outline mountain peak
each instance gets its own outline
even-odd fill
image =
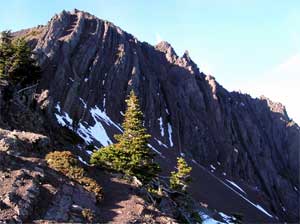
[[[53,126],[55,131],[61,126],[79,136],[85,145],[106,146],[114,141],[113,134],[118,134],[123,130],[118,126],[123,120],[123,114],[126,107],[124,103],[130,89],[136,90],[144,113],[144,125],[153,137],[149,143],[168,172],[173,169],[175,158],[184,155],[193,166],[193,181],[191,188],[193,192],[207,192],[205,199],[201,193],[192,196],[199,201],[204,201],[218,211],[243,213],[245,222],[271,222],[270,217],[247,200],[258,201],[249,195],[265,194],[266,200],[260,196],[259,202],[282,220],[296,220],[299,216],[299,207],[295,204],[297,197],[299,164],[299,130],[293,126],[287,128],[287,120],[277,114],[284,108],[261,99],[253,99],[243,94],[232,93],[222,88],[211,75],[203,79],[187,51],[179,58],[170,43],[162,41],[154,47],[140,41],[111,23],[97,18],[88,13],[75,9],[71,12],[63,11],[52,19],[46,26],[22,32],[29,42],[42,68],[42,78],[38,85],[39,97],[38,101],[46,115],[47,126]],[[228,187],[228,183],[222,182],[225,178],[244,180],[242,187],[251,186],[246,201]],[[225,202],[230,201],[238,210],[232,211],[223,203],[215,203],[215,198],[221,198]],[[282,205],[286,208],[287,214],[282,215]],[[0,110],[0,120],[4,116]],[[28,100],[35,97],[23,97]],[[80,152],[85,153],[82,146]],[[205,165],[209,174],[205,173]],[[255,188],[255,193],[250,190]]]

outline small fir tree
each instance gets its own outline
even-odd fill
[[[91,161],[92,164],[105,166],[130,175],[135,176],[145,182],[149,181],[159,173],[159,166],[154,161],[155,154],[152,152],[148,145],[148,141],[151,136],[146,131],[143,125],[143,114],[140,109],[138,99],[132,90],[130,96],[126,101],[127,105],[127,109],[125,114],[124,121],[122,125],[124,130],[123,134],[117,135],[115,136],[117,143],[100,149],[92,154]]]
[[[192,169],[186,162],[183,157],[179,157],[178,159],[177,157],[177,168],[176,166],[177,171],[173,171],[171,172],[170,183],[170,187],[174,190],[180,191],[182,192],[186,192],[186,190],[191,180],[190,175]]]

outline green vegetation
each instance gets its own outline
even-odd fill
[[[184,159],[185,158],[179,157],[181,158],[177,158],[177,171],[173,171],[171,172],[170,183],[170,187],[174,190],[185,192],[191,180],[190,175],[192,168],[188,166],[188,165]]]
[[[124,120],[123,125],[124,130],[123,134],[117,135],[115,136],[117,143],[102,148],[92,154],[91,163],[97,165],[104,166],[131,176],[135,176],[145,183],[149,182],[152,178],[156,177],[160,169],[158,165],[154,161],[154,154],[148,146],[148,141],[151,136],[147,134],[146,130],[143,126],[143,113],[141,112],[137,98],[133,91],[131,91],[130,96],[126,101],[127,105],[127,109]]]
[[[94,212],[90,209],[85,208],[85,209],[82,210],[82,215],[86,220],[87,221],[92,223],[95,219],[95,215]]]
[[[10,31],[3,31],[0,35],[0,78],[7,80],[10,84],[14,85],[19,84],[22,86],[24,86],[35,83],[40,77],[40,68],[32,58],[32,52],[29,46],[24,38],[13,39]]]
[[[45,158],[50,168],[62,173],[66,176],[82,185],[87,191],[94,193],[97,199],[98,200],[102,199],[102,187],[94,180],[88,177],[86,173],[83,168],[79,166],[79,162],[78,161],[71,152],[67,151],[55,151],[48,154],[47,154]]]

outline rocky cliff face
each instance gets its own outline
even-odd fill
[[[25,36],[29,40],[43,69],[42,80],[38,88],[42,96],[48,99],[46,104],[41,100],[46,115],[54,127],[59,125],[68,127],[84,139],[87,144],[106,145],[114,141],[113,134],[119,133],[125,107],[124,99],[132,88],[139,97],[145,116],[145,125],[153,136],[152,147],[168,161],[168,155],[184,155],[196,164],[215,170],[215,175],[227,176],[240,181],[249,187],[264,193],[268,208],[273,217],[278,216],[280,220],[293,221],[299,220],[299,167],[300,133],[299,126],[290,120],[283,105],[273,102],[265,97],[254,99],[247,95],[236,92],[229,92],[216,82],[214,77],[203,74],[186,51],[182,57],[177,56],[171,45],[166,42],[162,42],[155,46],[140,41],[111,23],[97,18],[87,13],[76,10],[72,12],[64,12],[53,17],[47,25],[23,31],[15,34]]]

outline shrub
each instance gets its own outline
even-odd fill
[[[45,158],[50,168],[62,173],[66,176],[82,185],[87,191],[94,193],[97,199],[98,200],[102,199],[102,187],[94,180],[88,177],[86,173],[83,168],[79,166],[79,162],[78,161],[71,152],[67,151],[55,151],[48,154],[47,154]]]

